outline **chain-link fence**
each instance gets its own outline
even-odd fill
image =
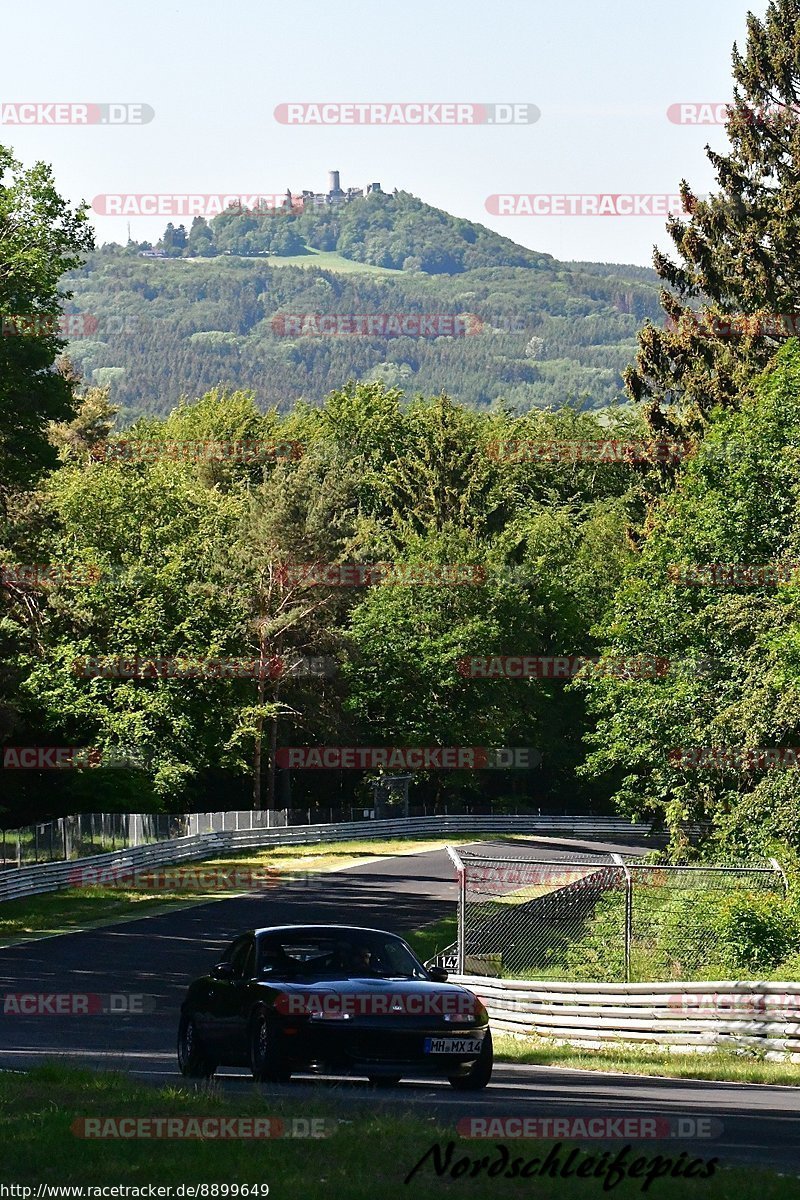
[[[785,895],[786,879],[776,860],[757,864],[727,865],[682,865],[642,863],[619,855],[567,857],[551,861],[459,853],[450,850],[459,878],[458,938],[436,961],[465,973],[514,978],[619,982],[726,977],[725,945],[718,935],[728,928],[741,941],[751,935],[756,943],[759,912],[768,926],[770,903],[780,903]]]

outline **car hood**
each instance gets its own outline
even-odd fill
[[[471,997],[475,994],[461,985],[423,980],[391,979],[377,979],[372,977],[344,976],[316,981],[266,979],[258,981],[259,986],[266,987],[273,991],[321,994],[331,993],[344,994],[374,994],[387,992],[393,995],[425,995],[458,994]]]
[[[481,1024],[487,1020],[486,1010],[474,993],[459,985],[427,981],[345,977],[312,982],[294,981],[284,984],[275,981],[264,985],[276,1010],[287,1016],[340,1019],[400,1017],[417,1020],[434,1020],[436,1024],[449,1022]]]

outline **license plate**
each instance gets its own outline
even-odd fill
[[[481,1048],[481,1039],[467,1038],[445,1037],[447,1038],[425,1038],[424,1050],[426,1054],[458,1054],[467,1055],[479,1053]]]

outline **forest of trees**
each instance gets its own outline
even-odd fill
[[[278,744],[530,746],[543,753],[543,767],[520,783],[543,797],[568,786],[581,755],[582,699],[558,679],[532,681],[467,679],[458,667],[464,656],[531,653],[549,656],[592,652],[591,626],[603,613],[626,554],[626,507],[632,475],[627,463],[516,462],[497,452],[497,444],[520,438],[536,442],[604,437],[594,418],[568,412],[515,419],[475,414],[443,397],[404,405],[398,392],[373,383],[333,393],[322,408],[299,406],[288,416],[260,412],[246,394],[214,392],[160,420],[142,420],[121,439],[107,437],[112,414],[101,389],[84,393],[75,420],[58,428],[62,464],[36,495],[37,520],[31,528],[28,507],[9,513],[11,540],[24,540],[25,560],[67,567],[52,580],[6,580],[6,629],[17,645],[4,733],[19,745],[40,741],[96,746],[145,758],[150,768],[120,780],[103,771],[59,778],[66,795],[135,804],[200,802],[210,786],[229,801],[248,802],[257,723],[277,721]],[[336,667],[330,678],[269,678],[262,689],[251,680],[76,678],[74,663],[87,658],[251,658],[262,653],[268,661],[289,654],[331,657]],[[280,563],[468,564],[482,569],[480,582],[461,585],[326,587],[286,578]],[[198,442],[300,446],[302,453],[267,463],[174,460],[171,445]],[[316,779],[296,782],[293,801],[305,808],[311,797],[368,797],[362,786],[316,772]],[[488,781],[472,771],[430,778],[427,795],[479,795]],[[108,450],[135,440],[164,447],[144,461]],[[12,777],[17,804],[42,785],[21,772]]]
[[[592,410],[619,401],[623,393],[622,373],[636,350],[636,334],[643,319],[661,320],[654,273],[609,266],[601,273],[542,257],[539,267],[483,266],[458,275],[429,275],[424,272],[358,273],[224,257],[206,261],[158,261],[129,255],[120,250],[95,254],[68,279],[74,296],[69,309],[93,318],[84,335],[69,342],[70,355],[89,381],[110,387],[112,400],[127,422],[144,413],[163,416],[184,396],[197,396],[217,385],[253,391],[260,406],[289,410],[298,398],[315,404],[348,381],[383,382],[412,394],[435,394],[443,390],[460,402],[479,409],[502,403],[511,412],[564,405]],[[463,315],[459,336],[292,333],[283,315],[309,314],[316,315],[431,314]]]
[[[336,301],[386,312],[390,277],[343,277],[249,264],[146,264],[112,253],[79,265],[91,246],[84,213],[61,202],[46,167],[23,170],[5,150],[0,158],[0,305],[5,313],[58,313],[64,276],[87,311],[103,303],[102,272],[117,272],[116,305],[178,310],[130,361],[157,356],[164,374],[181,372],[181,336],[216,338],[216,388],[199,382],[184,403],[154,378],[148,401],[120,415],[111,383],[84,354],[82,379],[58,337],[27,332],[0,341],[0,745],[87,745],[142,760],[136,770],[3,771],[5,819],[75,807],[179,808],[286,800],[287,773],[276,769],[280,749],[297,745],[531,747],[542,759],[532,771],[421,771],[413,790],[433,803],[452,797],[564,807],[593,804],[662,822],[683,851],[686,822],[703,822],[707,847],[739,852],[800,852],[800,541],[800,344],[773,317],[791,313],[799,289],[800,77],[796,0],[773,0],[764,22],[749,18],[747,51],[735,55],[729,154],[711,154],[719,190],[668,225],[677,256],[656,255],[664,312],[643,326],[627,382],[631,403],[602,413],[491,402],[500,392],[465,404],[464,340],[449,339],[457,386],[409,399],[394,376],[354,379],[350,363],[331,359],[316,380],[341,375],[322,403],[295,400],[277,362],[305,352],[300,345],[261,343],[262,367],[245,386],[230,364],[248,333],[301,303],[336,312]],[[614,298],[626,294],[626,321],[646,317],[652,290],[645,279],[614,277],[614,268],[567,267],[543,261],[494,269],[475,264],[445,278],[404,270],[421,311],[465,310],[505,317],[536,280],[537,325],[523,336],[610,349],[631,333]],[[83,677],[74,664],[94,657],[277,658],[291,652],[332,662],[328,675],[253,680]],[[303,579],[289,564],[385,563],[480,568],[469,583],[338,587]],[[597,657],[574,677],[470,678],[464,658],[504,655]],[[367,799],[369,772],[297,771],[292,773],[292,803],[302,807]],[[292,446],[280,455],[191,458],[177,444]],[[514,354],[484,364],[486,378],[542,363],[537,354]],[[391,255],[377,221],[369,253]],[[205,270],[202,300],[188,272]],[[692,313],[700,302],[710,319],[702,329]],[[757,318],[732,332],[730,316]],[[37,253],[31,256],[26,230],[36,229]],[[527,381],[510,378],[506,401]]]

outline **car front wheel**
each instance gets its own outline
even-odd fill
[[[291,1073],[284,1062],[279,1043],[275,1025],[262,1013],[255,1016],[251,1024],[250,1045],[250,1066],[254,1079],[258,1082],[287,1082],[291,1077]]]
[[[217,1064],[212,1062],[205,1053],[198,1037],[195,1022],[191,1017],[182,1014],[179,1025],[177,1044],[177,1052],[179,1068],[183,1076],[190,1078],[208,1078],[214,1075],[217,1069]]]
[[[471,1066],[468,1074],[460,1076],[449,1076],[449,1082],[454,1089],[467,1091],[484,1089],[491,1080],[493,1065],[493,1048],[491,1031],[487,1030],[482,1043],[480,1055]]]

